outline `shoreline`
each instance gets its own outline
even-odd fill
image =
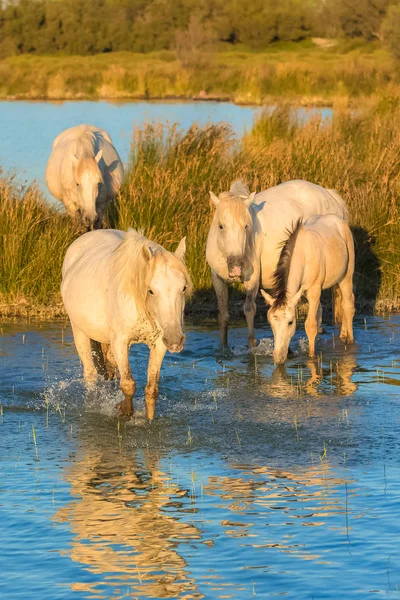
[[[0,320],[7,322],[16,320],[25,322],[38,321],[42,322],[61,321],[69,321],[68,316],[62,304],[46,305],[34,304],[22,300],[14,303],[0,302]],[[217,321],[218,315],[215,299],[211,297],[205,298],[204,297],[193,303],[187,303],[185,311],[185,319],[193,323],[199,323],[207,321]],[[400,301],[379,300],[375,302],[356,299],[356,315],[369,315],[400,314]],[[243,297],[232,298],[229,308],[230,312],[230,320],[233,324],[245,320],[242,306],[245,297],[243,293]],[[260,298],[257,302],[257,314],[260,315],[265,305]],[[299,314],[303,316],[306,312],[307,302],[303,302],[299,309]],[[323,305],[325,314],[331,314],[329,302]],[[260,323],[260,318],[256,318]]]
[[[80,94],[64,96],[35,95],[35,96],[25,94],[2,96],[0,95],[0,102],[53,102],[57,103],[72,102],[109,102],[124,103],[147,102],[179,102],[196,103],[205,102],[228,103],[240,106],[245,106],[257,108],[269,107],[282,101],[282,96],[270,96],[263,98],[261,102],[236,99],[232,96],[214,95],[203,96],[195,95],[158,95],[106,96],[84,95]],[[299,98],[288,96],[283,98],[283,101],[293,106],[295,105],[304,108],[312,108],[331,109],[338,100],[350,100],[345,96],[329,100],[321,98],[309,98],[305,96]],[[350,103],[349,107],[358,103]]]
[[[141,53],[124,51],[89,55],[39,54],[20,54],[6,57],[0,61],[0,99],[7,101],[27,100],[48,101],[87,100],[126,101],[182,101],[229,102],[245,106],[261,106],[281,101],[306,107],[354,106],[368,99],[384,94],[393,95],[400,94],[400,82],[390,54],[385,50],[369,45],[359,48],[330,51],[314,45],[309,47],[281,45],[258,51],[242,48],[217,50],[210,56],[199,56],[197,62],[184,66],[174,51],[160,51]]]

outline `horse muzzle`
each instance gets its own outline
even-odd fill
[[[169,340],[165,337],[163,337],[163,342],[170,353],[178,353],[182,351],[183,349],[186,338],[186,336],[182,334],[182,335],[179,339],[172,341]]]
[[[276,365],[284,365],[287,359],[287,354],[283,353],[275,354],[274,352],[273,356],[274,362]]]
[[[233,281],[238,281],[242,279],[243,273],[244,261],[243,257],[237,256],[231,256],[227,258],[228,273],[229,279]]]

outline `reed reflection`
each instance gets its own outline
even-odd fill
[[[101,590],[105,587],[111,592],[122,585],[135,596],[155,598],[176,598],[181,597],[202,598],[185,562],[178,552],[179,543],[201,538],[198,528],[179,519],[179,511],[182,506],[181,498],[188,493],[159,469],[159,457],[154,452],[146,451],[133,457],[124,456],[115,448],[98,448],[91,446],[83,450],[83,456],[66,471],[66,478],[71,486],[71,495],[77,498],[58,511],[53,519],[59,522],[68,523],[74,535],[70,555],[71,559],[84,565],[93,573],[100,577],[97,584],[92,584],[85,590],[97,598],[109,598],[109,591],[102,595]],[[174,518],[167,513],[169,506],[174,511]],[[82,585],[76,582],[73,589]]]

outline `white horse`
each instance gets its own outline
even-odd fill
[[[129,416],[133,414],[132,400],[136,387],[129,364],[128,353],[131,344],[146,343],[149,347],[148,381],[145,392],[147,419],[153,419],[158,393],[158,387],[161,365],[167,349],[171,352],[181,352],[186,338],[182,330],[185,295],[191,292],[192,286],[188,272],[183,263],[186,246],[184,237],[173,254],[135,231],[101,230],[87,233],[80,237],[69,247],[63,263],[61,291],[65,307],[71,322],[76,348],[83,364],[85,382],[97,381],[98,371],[95,364],[91,341],[100,343],[119,370],[121,388],[126,398],[118,406],[121,415]]]
[[[341,325],[340,338],[349,344],[354,342],[352,324],[354,313],[353,276],[354,268],[354,244],[352,234],[347,223],[335,215],[312,216],[303,223],[300,219],[282,247],[275,275],[272,295],[260,290],[267,304],[271,307],[268,312],[268,319],[274,335],[274,363],[283,364],[286,360],[290,341],[296,330],[296,306],[302,295],[306,293],[308,304],[308,314],[305,324],[305,328],[309,342],[309,357],[315,357],[315,340],[322,322],[322,309],[320,303],[321,290],[335,286],[335,318]]]
[[[52,195],[63,203],[68,213],[74,220],[78,220],[89,229],[98,229],[102,227],[103,212],[107,203],[115,197],[121,186],[124,174],[123,165],[109,135],[102,129],[89,125],[80,125],[65,130],[55,138],[46,169],[46,184]]]
[[[294,180],[273,187],[257,194],[251,193],[243,182],[237,181],[232,184],[229,192],[224,192],[218,197],[211,191],[210,195],[216,209],[208,236],[206,254],[218,303],[221,346],[226,346],[228,342],[228,324],[229,320],[228,301],[228,283],[242,281],[246,290],[244,309],[248,327],[248,338],[249,346],[255,345],[254,318],[256,311],[255,299],[261,282],[262,286],[268,289],[273,287],[273,277],[278,261],[281,245],[285,240],[287,232],[300,217],[304,219],[315,214],[335,214],[348,222],[348,212],[343,199],[333,190],[329,190],[306,181]]]

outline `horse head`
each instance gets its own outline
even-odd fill
[[[74,172],[74,188],[73,193],[75,197],[75,203],[78,208],[78,212],[83,224],[88,230],[99,229],[102,225],[102,216],[103,208],[106,202],[107,193],[105,184],[99,164],[104,151],[100,150],[95,157],[88,155],[80,157],[73,156]]]
[[[229,280],[234,281],[243,280],[248,262],[252,257],[254,242],[254,229],[253,220],[250,208],[254,200],[255,192],[250,194],[247,187],[239,181],[232,184],[229,192],[222,193],[219,197],[210,191],[211,199],[216,208],[213,224],[216,232],[218,248],[227,262]]]
[[[275,364],[284,364],[287,358],[290,342],[296,330],[296,306],[302,294],[302,289],[291,298],[287,299],[282,303],[261,289],[261,293],[263,296],[266,304],[270,306],[267,315],[274,337],[274,347],[273,356]]]
[[[183,263],[186,247],[185,237],[183,238],[174,253],[156,251],[150,246],[145,246],[143,250],[150,264],[147,288],[147,298],[146,303],[148,311],[162,333],[162,339],[169,352],[180,352],[183,348],[186,339],[183,330],[183,316],[186,296],[191,290],[192,285],[187,271]]]

